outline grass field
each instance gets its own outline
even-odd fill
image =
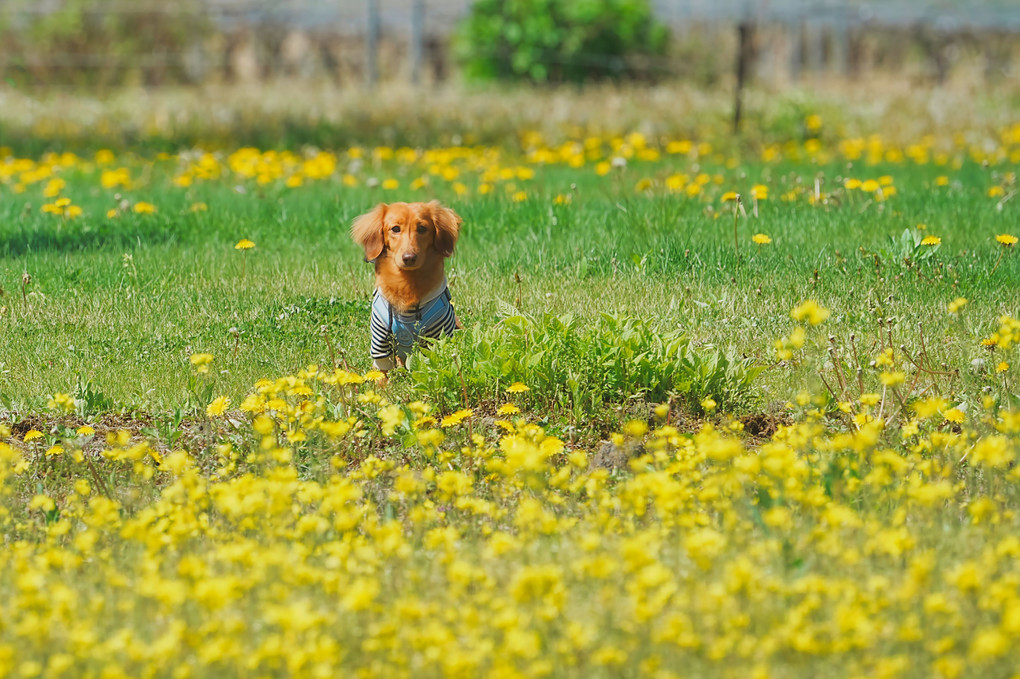
[[[751,141],[734,139],[717,123],[692,132],[520,129],[501,144],[232,148],[163,152],[165,141],[68,150],[28,139],[0,154],[0,517],[5,544],[0,561],[0,674],[14,676],[690,676],[1017,676],[1012,650],[1020,639],[1020,553],[1016,456],[1020,432],[1018,255],[1020,124],[992,114],[946,128],[902,125],[867,131],[840,118],[837,106],[785,102]],[[371,271],[347,233],[351,220],[380,201],[440,199],[464,217],[462,236],[447,272],[464,331],[420,353],[381,390],[367,374]]]

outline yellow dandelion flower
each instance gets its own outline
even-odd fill
[[[791,316],[794,320],[801,321],[805,320],[811,325],[817,325],[829,318],[831,311],[821,306],[815,301],[810,299],[801,303],[791,311]]]
[[[414,429],[419,429],[436,425],[437,421],[434,417],[430,416],[423,416],[414,420],[413,425]]]
[[[685,154],[689,153],[693,145],[689,140],[680,140],[667,142],[666,152],[670,154]]]
[[[140,201],[134,205],[132,209],[134,213],[141,214],[152,214],[156,212],[156,207],[152,204],[144,201]]]
[[[895,367],[895,358],[893,348],[885,348],[875,359],[875,365],[879,367]]]
[[[55,393],[48,401],[47,407],[63,411],[69,413],[73,411],[75,407],[75,401],[73,396],[65,393]]]
[[[214,358],[212,354],[206,353],[197,353],[190,356],[190,362],[198,374],[207,373],[209,370],[210,365]]]
[[[530,387],[529,387],[523,383],[518,381],[507,387],[505,391],[508,393],[520,393],[530,391]]]
[[[503,405],[496,411],[498,415],[514,415],[520,413],[520,409],[516,405],[509,403]]]
[[[384,180],[381,185],[384,190],[395,190],[399,188],[400,184],[398,180],[393,178],[389,178]]]
[[[237,250],[245,250],[250,249],[255,247],[255,243],[250,240],[246,239],[242,239],[233,247]]]
[[[948,406],[946,399],[939,397],[933,397],[918,401],[912,404],[912,408],[917,416],[922,419],[928,418],[945,411]]]
[[[886,386],[896,386],[901,384],[905,381],[906,373],[902,371],[883,371],[879,376],[880,382]]]
[[[1002,373],[1008,371],[1010,367],[1008,363],[1003,361],[997,364],[996,369],[996,373]]]
[[[47,184],[43,193],[44,197],[51,198],[58,196],[62,190],[66,187],[66,181],[60,178],[52,178]]]
[[[944,411],[944,417],[946,421],[959,424],[963,422],[965,418],[965,413],[958,408],[952,408]]]
[[[473,409],[461,409],[443,418],[440,423],[440,426],[444,428],[455,426],[473,415]]]
[[[348,421],[338,421],[336,422],[324,422],[320,423],[319,427],[321,431],[331,438],[341,438],[351,431],[353,427],[352,423]]]
[[[206,414],[211,417],[217,417],[222,415],[230,405],[230,398],[227,396],[220,396],[213,400],[206,408]]]
[[[56,507],[55,501],[50,497],[40,494],[38,494],[33,497],[28,506],[30,510],[34,510],[38,509],[47,512],[52,512]]]
[[[633,438],[638,438],[644,436],[648,431],[648,424],[640,420],[629,420],[621,428],[623,434]]]
[[[1008,234],[1000,234],[995,237],[996,241],[1005,247],[1011,247],[1018,242],[1018,237]]]
[[[44,435],[39,430],[31,429],[25,434],[23,439],[26,443],[39,438],[43,438]]]
[[[264,436],[272,433],[275,427],[275,423],[272,418],[264,414],[259,414],[253,419],[252,424],[253,429],[258,433]]]
[[[923,238],[920,245],[933,246],[941,244],[941,238],[937,236],[930,235]]]
[[[771,244],[772,240],[767,234],[759,233],[752,236],[752,241],[758,245]]]
[[[950,314],[957,314],[968,302],[967,298],[962,297],[958,297],[950,302],[947,307]]]

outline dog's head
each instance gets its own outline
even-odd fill
[[[423,268],[437,257],[441,260],[452,255],[459,233],[462,220],[454,211],[441,205],[438,201],[427,202],[379,204],[371,211],[356,218],[352,225],[351,232],[352,239],[364,248],[366,260],[373,261],[383,257],[391,259],[397,268],[408,271]]]

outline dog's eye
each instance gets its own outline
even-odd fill
[[[427,229],[425,225],[420,223],[417,227],[417,233],[419,234],[423,234],[425,233]]]
[[[400,227],[398,226],[394,226],[391,228],[391,232],[395,233],[399,233],[400,231]]]

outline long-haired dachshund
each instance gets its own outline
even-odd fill
[[[438,201],[427,202],[379,204],[371,211],[355,219],[351,228],[352,239],[364,248],[365,260],[374,263],[376,288],[373,299],[371,321],[371,353],[374,368],[386,372],[405,361],[408,354],[421,338],[436,338],[449,334],[460,325],[453,309],[444,270],[445,259],[452,256],[462,221],[454,211],[441,205]]]

